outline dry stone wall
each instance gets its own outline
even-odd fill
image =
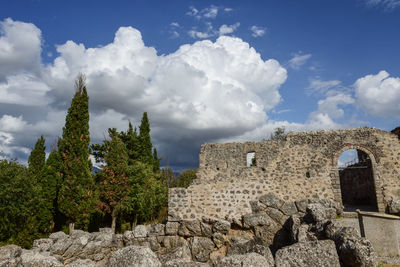
[[[222,218],[236,221],[241,215],[251,212],[249,201],[256,200],[262,195],[271,192],[286,201],[294,201],[302,199],[330,199],[342,203],[339,176],[337,165],[340,154],[349,149],[357,149],[366,153],[371,159],[379,211],[384,211],[387,203],[393,199],[397,199],[400,194],[400,142],[395,134],[374,128],[363,127],[353,129],[289,133],[285,141],[270,141],[235,143],[218,143],[204,144],[201,148],[199,159],[198,179],[186,189],[182,188],[174,188],[169,191],[169,220],[190,219],[199,219],[203,217]],[[249,152],[255,152],[256,158],[256,166],[247,167],[246,157]]]

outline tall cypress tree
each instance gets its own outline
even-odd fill
[[[128,152],[129,160],[128,164],[131,165],[137,160],[139,159],[140,149],[140,145],[139,138],[138,136],[136,126],[134,129],[131,122],[129,122],[129,127],[127,132],[121,132],[120,135],[121,140],[123,141],[126,146]]]
[[[160,171],[160,164],[161,158],[158,158],[158,155],[157,150],[155,147],[153,150],[153,172],[155,172],[155,173]]]
[[[93,210],[93,194],[94,184],[91,172],[92,165],[89,156],[90,154],[89,143],[90,145],[88,98],[85,82],[85,78],[82,74],[78,76],[75,82],[76,91],[67,114],[59,149],[63,161],[62,168],[63,179],[60,190],[58,202],[60,210],[64,213],[70,224],[70,230],[73,230],[75,222],[81,225],[88,223],[89,215]]]
[[[33,178],[36,183],[40,182],[40,181],[45,163],[45,140],[42,135],[37,141],[33,149],[32,150],[28,159],[29,168],[28,168],[31,178]]]
[[[147,112],[144,112],[143,115],[139,129],[139,160],[140,161],[146,164],[153,166],[154,161],[153,159],[153,155],[151,139],[150,134],[150,124],[148,118]]]

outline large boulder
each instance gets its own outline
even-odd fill
[[[320,203],[310,203],[312,204],[308,204],[307,209],[306,208],[307,213],[312,219],[315,223],[322,222],[324,222],[328,220],[332,220],[336,218],[337,213],[335,208],[325,206]]]
[[[300,267],[317,266],[335,266],[340,267],[339,258],[335,247],[335,243],[330,240],[321,240],[319,241],[315,241],[309,242],[299,243],[279,249],[276,253],[275,258],[275,263],[277,267],[286,267],[296,266]]]
[[[267,259],[267,258],[257,253],[251,253],[246,254],[238,255],[240,254],[228,256],[217,261],[212,265],[215,267],[269,267],[269,266],[273,267],[274,265],[274,261],[272,257]]]
[[[148,230],[146,226],[144,225],[137,225],[134,230],[133,233],[135,238],[143,238],[147,236],[148,234]]]
[[[348,238],[338,247],[339,256],[343,266],[350,267],[355,267],[359,266],[364,267],[373,267],[377,266],[377,256],[374,250],[370,241],[363,238],[354,239]]]
[[[280,209],[284,203],[284,201],[280,199],[273,193],[268,193],[268,194],[261,196],[259,199],[260,202],[268,207],[277,208],[275,209]]]
[[[178,235],[183,236],[201,236],[202,231],[201,230],[200,221],[196,220],[187,220],[185,221],[181,221],[181,223],[178,230]]]
[[[53,239],[47,238],[42,238],[40,239],[34,240],[32,249],[36,249],[39,250],[41,252],[50,251],[50,249],[53,244]]]
[[[14,245],[8,245],[0,247],[0,266],[3,267],[13,267],[18,266],[18,265],[20,261],[20,256],[22,252],[22,251],[21,247]]]
[[[111,267],[156,267],[161,266],[161,264],[154,252],[152,252],[150,248],[146,247],[134,246],[129,246],[118,250],[112,253],[111,257],[110,257],[108,266]]]

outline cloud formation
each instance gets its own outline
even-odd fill
[[[392,11],[398,7],[400,7],[400,0],[365,0],[366,5],[369,7],[381,7],[386,11]]]
[[[252,31],[252,36],[255,37],[259,37],[263,36],[266,32],[266,28],[264,27],[262,27],[254,25],[250,27],[251,33]]]
[[[384,70],[375,75],[367,75],[357,80],[354,85],[357,102],[365,111],[372,115],[383,117],[391,117],[400,118],[400,77],[390,77],[389,73]]]
[[[298,70],[303,65],[311,58],[311,54],[303,54],[305,55],[299,54],[295,54],[289,61],[289,66],[293,69]]]
[[[120,130],[126,129],[129,120],[137,125],[143,112],[148,111],[152,128],[153,139],[163,153],[164,158],[168,156],[171,165],[193,165],[197,157],[196,153],[203,142],[238,136],[264,125],[268,119],[267,112],[273,109],[281,100],[278,89],[285,81],[287,76],[286,71],[275,59],[264,60],[249,44],[238,38],[221,36],[214,42],[206,40],[183,45],[174,53],[159,56],[154,48],[146,46],[139,31],[130,27],[121,27],[116,33],[113,42],[101,47],[88,48],[71,40],[57,47],[58,55],[50,65],[40,67],[40,74],[36,74],[36,70],[26,71],[25,64],[16,69],[11,65],[9,69],[1,61],[0,65],[5,71],[5,81],[0,82],[1,101],[11,105],[13,112],[1,110],[0,131],[0,149],[10,155],[27,152],[34,142],[43,133],[51,144],[61,132],[66,111],[73,94],[73,82],[79,72],[86,73],[91,115],[90,121],[92,140],[98,143],[103,138],[108,127],[116,127]],[[15,33],[29,26],[40,40],[40,32],[34,25],[8,20],[8,24],[23,25]],[[40,45],[31,58],[40,58]],[[16,40],[8,38],[10,44]]]

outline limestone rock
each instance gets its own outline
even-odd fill
[[[225,220],[218,220],[213,226],[213,232],[218,232],[224,234],[225,234],[229,231],[231,227],[231,223]]]
[[[57,232],[50,234],[49,238],[53,240],[53,242],[55,242],[60,239],[63,239],[68,238],[68,235],[61,231]]]
[[[153,225],[152,226],[150,230],[149,235],[149,236],[153,235],[156,236],[160,236],[165,235],[165,225],[160,223],[157,224]]]
[[[42,238],[40,239],[34,240],[33,245],[33,249],[37,248],[40,252],[49,251],[51,247],[53,244],[53,239],[47,238]]]
[[[307,204],[308,206],[308,201],[306,199],[302,199],[302,200],[295,201],[295,205],[296,205],[298,211],[302,213],[305,213],[306,212]]]
[[[204,237],[194,237],[191,243],[192,255],[195,260],[201,262],[207,262],[209,259],[210,252],[213,251],[215,247],[214,243],[211,239]]]
[[[255,242],[254,239],[248,236],[240,235],[231,238],[230,243],[230,247],[228,248],[227,255],[242,254],[244,254],[250,251],[255,246]]]
[[[270,216],[273,220],[283,226],[288,218],[288,216],[284,215],[280,210],[273,208],[268,208],[266,212],[267,212],[268,216]]]
[[[267,226],[272,225],[276,225],[276,223],[265,213],[259,213],[255,214],[247,214],[243,216],[243,224],[245,228],[250,228],[256,226],[262,226],[266,225]]]
[[[96,266],[95,262],[89,259],[78,259],[64,266],[67,267],[96,267]]]
[[[213,233],[212,232],[212,226],[206,223],[202,222],[200,223],[202,235],[206,237],[211,237]]]
[[[271,193],[267,193],[269,194],[264,195],[259,198],[259,201],[268,207],[277,208],[275,209],[280,209],[284,203],[284,201],[278,198],[275,194]]]
[[[182,260],[180,261],[188,262],[192,260],[191,252],[188,244],[181,246],[165,252],[161,254],[159,254],[159,258],[163,264],[164,263],[169,262],[177,260]]]
[[[165,234],[168,235],[176,235],[178,232],[179,224],[180,226],[179,222],[167,222],[167,224],[165,226]]]
[[[279,249],[276,253],[275,259],[275,263],[277,267],[286,267],[296,266],[300,267],[317,266],[335,266],[340,267],[339,259],[336,250],[334,242],[330,240],[322,240],[320,241],[316,241],[301,243],[299,243]]]
[[[200,221],[196,220],[185,220],[187,221],[182,221],[179,227],[178,231],[178,235],[183,236],[201,236],[201,232]]]
[[[64,265],[54,257],[52,256],[44,255],[40,253],[34,251],[24,250],[21,254],[21,266],[26,267],[63,267]]]
[[[255,253],[248,253],[248,254],[228,256],[214,263],[213,267],[266,267],[270,266],[273,267],[274,263],[273,258],[268,259],[265,257],[259,254]]]
[[[0,247],[0,266],[3,267],[13,267],[18,266],[19,261],[20,263],[20,258],[19,258],[22,252],[22,251],[21,247],[14,245],[8,245]]]
[[[137,225],[134,230],[133,233],[135,238],[142,238],[147,237],[148,231],[147,227],[144,225]]]
[[[217,232],[213,234],[212,239],[216,246],[218,248],[222,247],[224,244],[225,246],[225,244],[227,240],[226,241],[226,236],[219,232]]]
[[[322,204],[318,203],[312,203],[307,205],[307,212],[313,220],[315,222],[323,222],[327,220],[332,220],[336,218],[336,209],[328,207],[324,207]]]
[[[170,261],[169,261],[164,264],[163,266],[166,267],[209,267],[210,265],[206,263],[197,262],[182,260],[184,259],[175,259]]]
[[[161,264],[156,255],[152,252],[150,248],[146,247],[132,246],[127,247],[123,248],[116,251],[111,255],[108,266],[111,267],[142,267],[146,266],[153,267],[161,267]]]
[[[290,216],[296,214],[298,212],[296,206],[294,202],[285,202],[281,207],[280,209],[285,215]]]

